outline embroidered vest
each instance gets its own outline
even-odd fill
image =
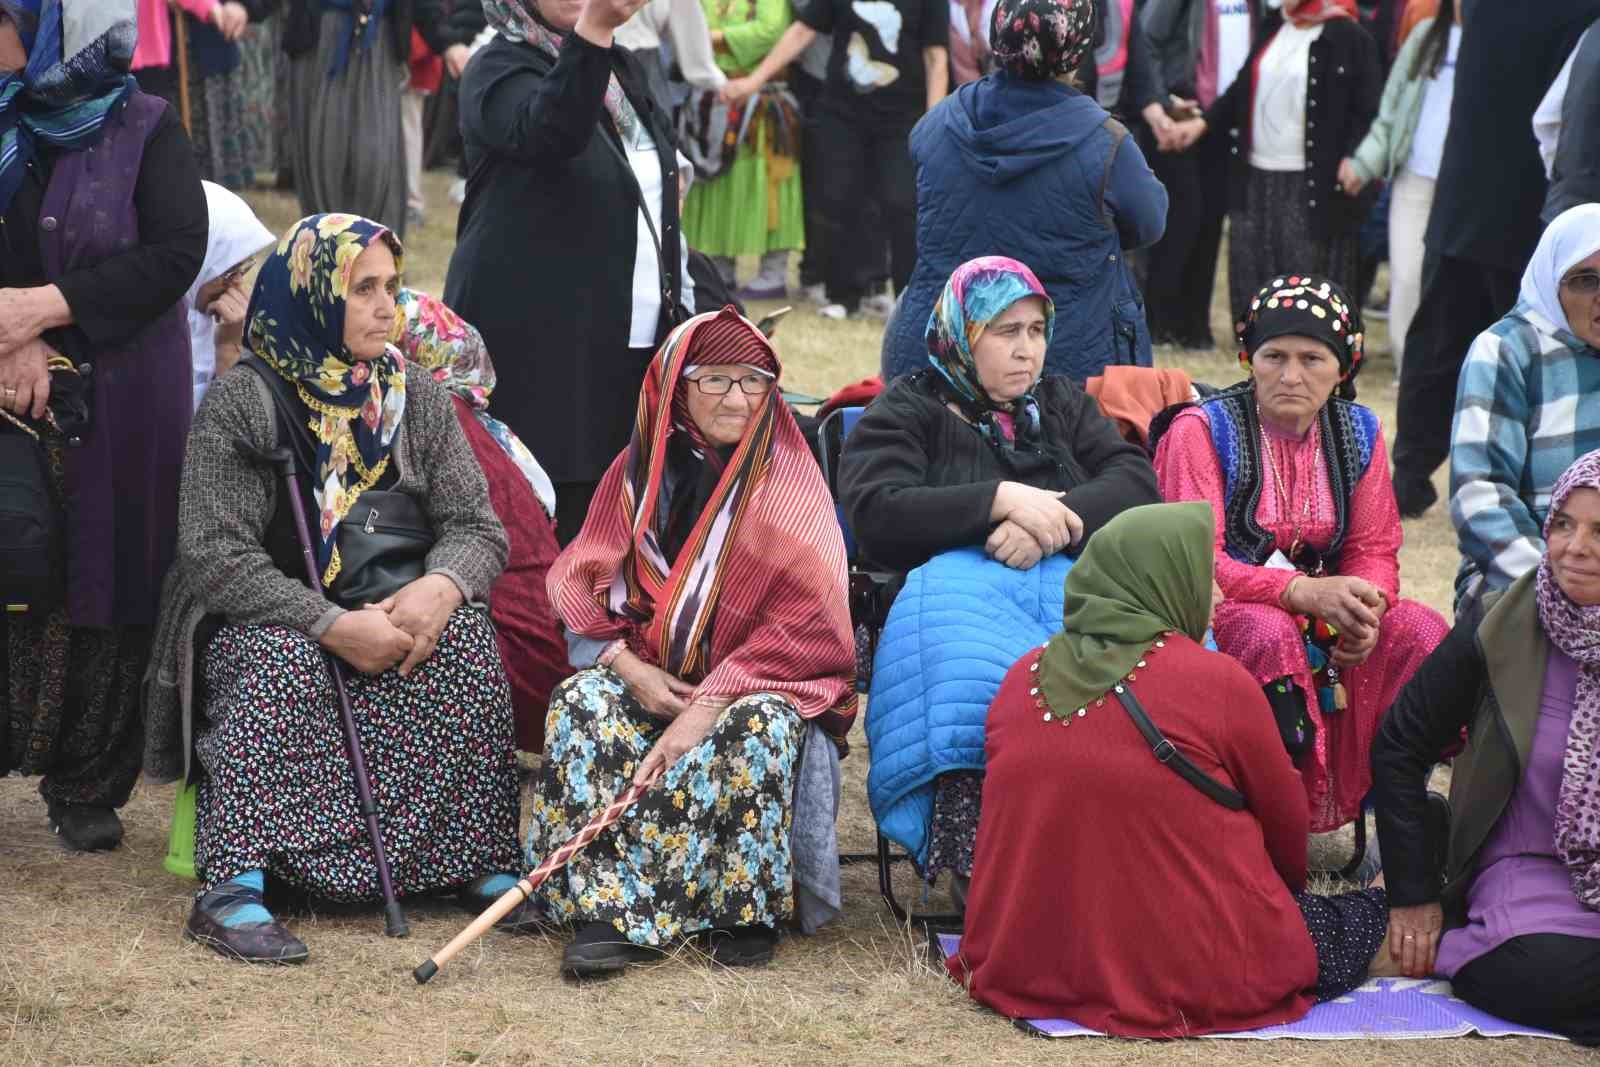
[[[1261,431],[1253,385],[1246,381],[1212,396],[1200,406],[1208,416],[1212,441],[1224,476],[1225,535],[1227,552],[1233,559],[1258,566],[1264,564],[1276,548],[1276,540],[1255,518],[1265,484],[1261,446]],[[1334,574],[1347,532],[1350,503],[1354,490],[1370,464],[1379,429],[1378,417],[1362,405],[1332,397],[1319,412],[1314,431],[1319,434],[1335,507],[1335,530],[1321,561]]]

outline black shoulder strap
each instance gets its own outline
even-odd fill
[[[1115,230],[1115,222],[1106,208],[1106,196],[1114,163],[1121,145],[1128,135],[1128,129],[1113,117],[1108,116],[1102,124],[1111,137],[1110,149],[1107,153],[1099,189],[1099,208],[1101,216],[1108,228]]]
[[[1246,799],[1241,793],[1220,783],[1202,771],[1160,732],[1130,689],[1119,684],[1114,690],[1122,705],[1150,747],[1156,759],[1170,768],[1204,794],[1228,809],[1237,811],[1246,809]]]
[[[245,351],[238,363],[254,372],[266,386],[275,408],[276,444],[290,448],[300,473],[310,478],[314,469],[314,447],[309,426],[305,422],[306,412],[291,384],[253,353]]]

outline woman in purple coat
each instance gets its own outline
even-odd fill
[[[39,441],[58,543],[55,590],[23,611],[0,612],[0,773],[40,774],[51,826],[73,850],[115,848],[123,833],[115,812],[129,797],[142,757],[139,692],[148,657],[159,589],[176,541],[177,484],[191,405],[190,355],[181,298],[201,266],[207,240],[207,207],[189,140],[165,102],[140,93],[128,73],[135,41],[133,0],[0,0],[0,433],[29,433]]]

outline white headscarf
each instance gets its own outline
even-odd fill
[[[1560,282],[1568,270],[1600,249],[1600,204],[1588,203],[1572,207],[1555,218],[1546,228],[1526,269],[1521,283],[1520,298],[1561,330],[1573,332],[1559,299]]]
[[[212,182],[203,182],[209,214],[209,227],[207,252],[201,269],[185,297],[191,340],[194,376],[194,404],[197,408],[214,375],[216,362],[215,333],[216,325],[205,309],[196,306],[200,289],[252,255],[275,242],[276,238],[257,218],[247,203],[237,195]]]

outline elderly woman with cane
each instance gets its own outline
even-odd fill
[[[155,778],[198,777],[196,860],[203,881],[185,934],[235,959],[300,963],[308,951],[263,905],[266,877],[318,898],[364,902],[380,895],[383,863],[357,800],[363,747],[397,894],[481,886],[517,864],[518,801],[511,704],[493,630],[481,601],[506,559],[506,539],[445,387],[409,365],[387,341],[394,333],[401,245],[389,230],[354,215],[321,215],[296,223],[263,266],[247,319],[248,356],[213,384],[196,417],[183,476],[178,565],[166,591],[151,693],[146,771]],[[298,508],[256,459],[286,446],[311,473]],[[341,669],[330,672],[324,651],[348,664],[348,709],[360,742],[348,746],[336,722]],[[292,513],[304,510],[319,519],[302,547],[293,533]],[[318,589],[307,589],[304,547],[309,553]],[[188,763],[191,738],[199,766]]]
[[[854,654],[846,597],[844,548],[829,493],[779,390],[777,357],[757,328],[728,308],[691,319],[671,335],[647,370],[632,441],[610,466],[581,533],[559,557],[550,577],[551,599],[569,634],[573,665],[584,668],[553,693],[547,722],[545,764],[535,787],[528,851],[531,862],[551,854],[601,809],[635,785],[661,777],[629,815],[538,888],[537,898],[554,917],[579,924],[561,967],[573,977],[597,976],[657,957],[662,947],[683,935],[706,932],[711,956],[729,966],[770,960],[778,929],[795,911],[800,870],[789,845],[802,752],[808,768],[832,762],[855,713]]]

